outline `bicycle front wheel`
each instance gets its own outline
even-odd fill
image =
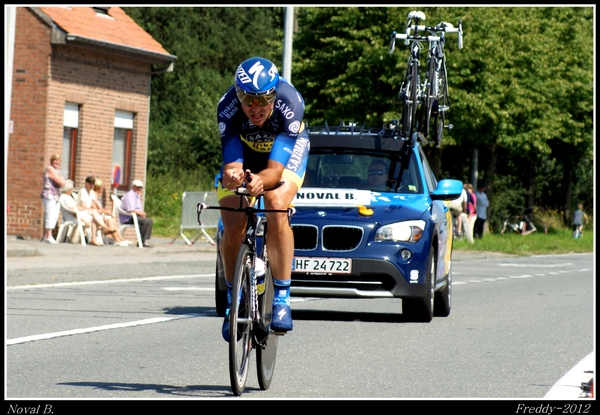
[[[438,94],[437,86],[438,86],[437,74],[435,66],[435,58],[431,57],[428,63],[427,74],[427,84],[423,96],[423,101],[421,107],[420,125],[419,128],[426,138],[428,138],[430,131],[430,125],[433,106]]]
[[[253,347],[252,340],[253,330],[251,314],[251,275],[253,264],[253,255],[247,245],[242,245],[237,258],[233,283],[232,294],[232,302],[229,316],[230,320],[229,363],[230,380],[233,393],[237,396],[240,396],[244,390],[247,379],[251,352]]]
[[[402,132],[404,137],[410,138],[412,134],[417,107],[417,95],[419,78],[418,73],[418,64],[413,61],[407,71],[407,77],[404,84],[404,89],[401,94],[403,100],[402,123]]]
[[[272,303],[274,292],[271,269],[267,259],[265,257],[265,266],[266,270],[265,283],[265,292],[259,298],[259,308],[261,315],[261,325],[264,330],[262,334],[263,338],[258,344],[257,349],[257,372],[259,385],[262,390],[266,390],[269,388],[274,372],[277,350],[278,339],[274,332],[270,331],[269,328],[272,318]]]

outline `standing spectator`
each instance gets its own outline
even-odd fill
[[[140,199],[140,194],[142,191],[144,186],[142,181],[138,180],[133,180],[131,189],[121,198],[121,208],[126,211],[136,213],[143,245],[145,247],[151,247],[148,241],[151,237],[153,226],[153,219],[148,217],[146,213],[143,209]],[[133,217],[120,214],[120,220],[122,224],[133,224]]]
[[[474,228],[474,238],[482,238],[484,231],[484,225],[487,219],[487,209],[489,205],[489,201],[485,192],[485,185],[481,183],[475,193],[476,199],[476,205],[477,217],[475,221]]]
[[[466,183],[464,186],[466,190],[467,194],[467,207],[466,211],[467,219],[465,228],[466,228],[465,232],[467,237],[467,241],[470,243],[474,242],[473,236],[474,224],[477,216],[476,207],[477,202],[476,197],[474,193],[474,188],[472,184]]]
[[[573,213],[573,232],[576,237],[582,237],[583,233],[583,222],[584,220],[587,225],[589,221],[588,215],[583,211],[583,204],[579,203],[576,210]],[[579,231],[577,236],[576,231]]]
[[[61,156],[57,153],[53,153],[50,159],[50,165],[44,169],[43,180],[43,188],[41,194],[44,210],[44,229],[41,241],[55,244],[57,243],[52,234],[58,220],[60,210],[60,206],[59,202],[61,193],[61,189],[65,183],[60,166],[61,162]]]
[[[84,187],[80,189],[77,195],[77,209],[90,214],[93,219],[92,230],[89,245],[102,246],[102,244],[97,239],[97,231],[101,229],[108,229],[108,228],[101,214],[94,208],[92,195],[95,182],[95,178],[92,176],[88,176],[85,181]]]

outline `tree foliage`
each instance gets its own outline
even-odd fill
[[[258,55],[277,61],[281,56],[282,45],[281,8],[203,7],[128,7],[123,10],[159,42],[169,53],[177,57],[173,72],[155,75],[152,80],[148,167],[150,173],[176,173],[180,170],[194,170],[203,164],[212,175],[218,170],[221,160],[220,140],[216,122],[216,110],[219,99],[232,84],[234,72],[240,62],[250,57]]]
[[[456,33],[447,35],[446,48],[450,105],[446,120],[455,128],[446,130],[441,148],[426,148],[439,175],[469,181],[474,177],[488,185],[493,215],[498,218],[504,215],[520,213],[527,206],[540,206],[564,211],[566,220],[572,206],[581,200],[590,210],[593,202],[593,128],[594,76],[593,55],[594,7],[423,7],[427,24],[462,21],[464,32],[464,49],[458,50]],[[283,8],[205,7],[149,7],[124,10],[177,58],[174,72],[153,76],[148,164],[150,172],[168,172],[205,166],[210,173],[216,171],[221,161],[219,136],[215,122],[217,101],[230,85],[237,65],[249,56],[262,55],[279,64],[283,45]],[[410,7],[301,7],[297,9],[297,28],[293,42],[293,82],[306,100],[306,121],[311,125],[356,122],[377,126],[400,118],[399,88],[405,71],[409,48],[397,42],[395,54],[388,54],[391,30],[403,31]]]

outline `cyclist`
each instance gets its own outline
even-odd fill
[[[301,186],[303,181],[310,147],[308,133],[304,127],[304,101],[301,95],[289,82],[279,75],[277,67],[269,60],[259,57],[254,57],[241,62],[235,73],[234,84],[220,99],[217,110],[217,117],[221,139],[223,162],[221,169],[222,180],[218,185],[218,197],[220,206],[237,208],[240,200],[231,191],[245,183],[249,193],[255,196],[283,181],[283,185],[264,194],[265,209],[287,209]],[[271,329],[276,332],[287,332],[293,329],[289,295],[294,247],[293,233],[285,213],[267,213],[268,227],[267,245],[275,289]],[[236,258],[241,245],[246,219],[245,213],[221,211],[224,232],[220,244],[227,286],[227,307],[222,333],[225,340],[229,342],[229,312],[231,305],[231,292]]]

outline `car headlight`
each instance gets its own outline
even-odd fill
[[[375,241],[391,241],[396,242],[400,241],[405,242],[417,242],[422,237],[425,226],[425,221],[421,220],[413,220],[411,221],[407,221],[395,223],[383,226],[376,232]]]

